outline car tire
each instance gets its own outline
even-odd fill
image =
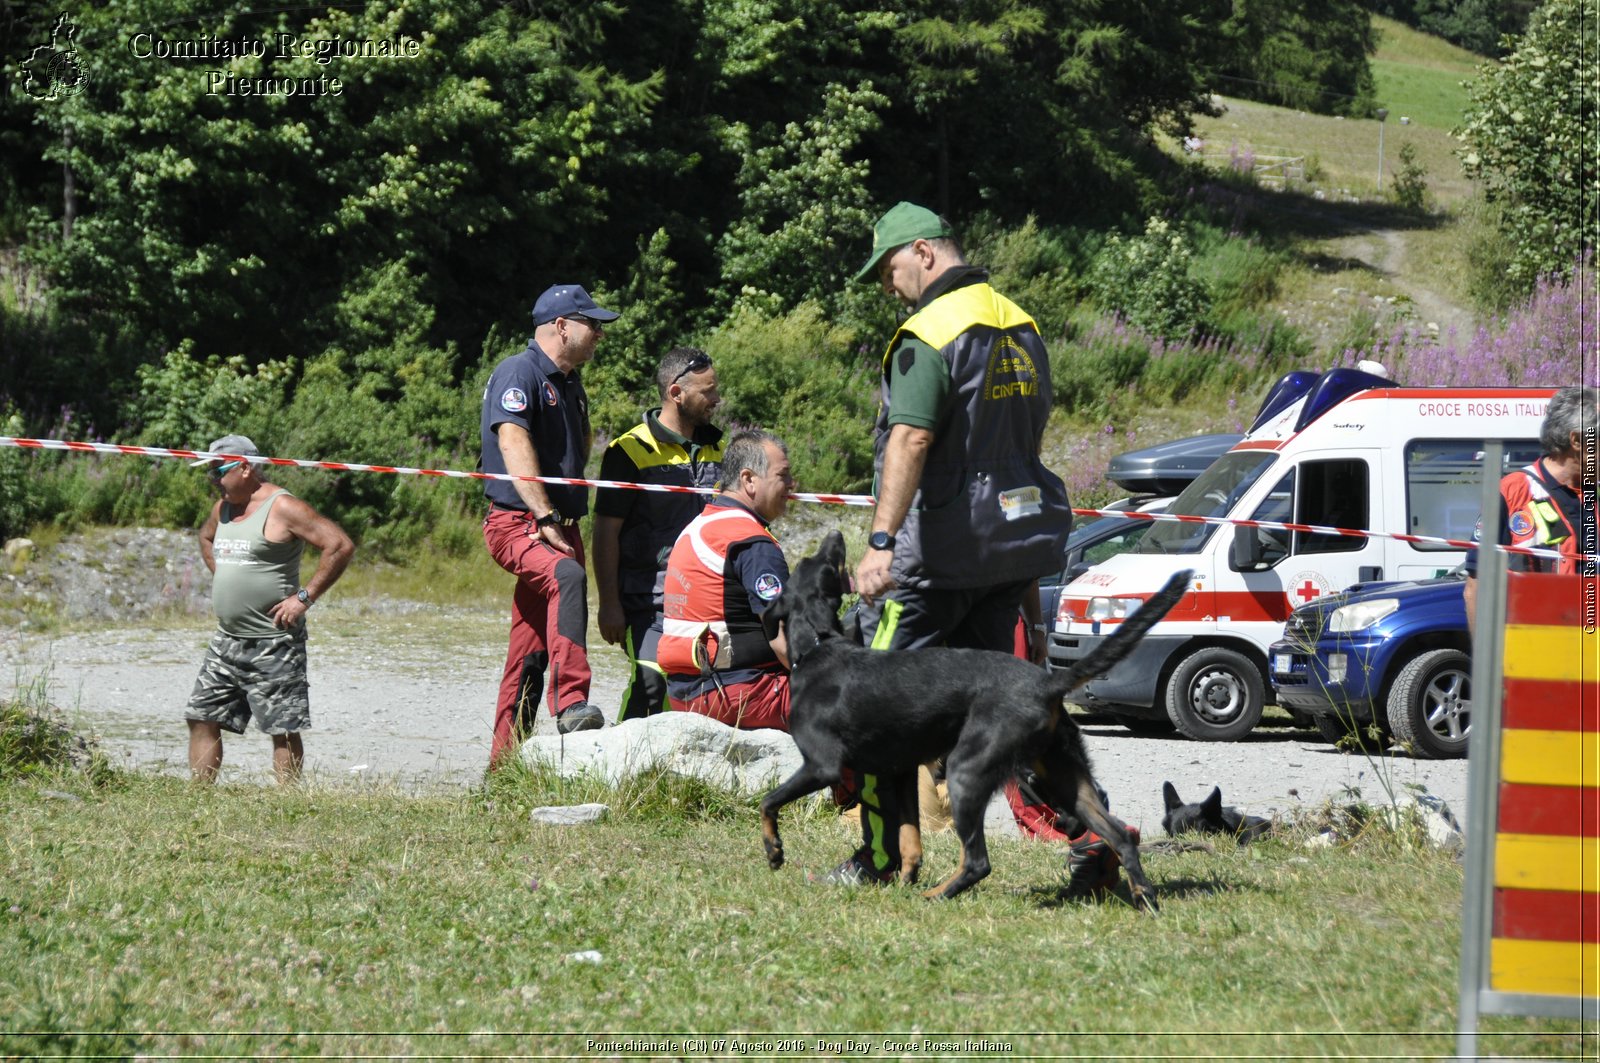
[[[1442,759],[1466,756],[1471,718],[1471,663],[1467,653],[1453,649],[1438,649],[1422,653],[1405,664],[1396,676],[1387,703],[1388,722],[1397,740],[1420,757]]]
[[[1248,657],[1234,650],[1212,647],[1194,652],[1182,660],[1172,674],[1166,688],[1166,708],[1168,717],[1176,729],[1190,738],[1205,741],[1231,741],[1247,735],[1260,721],[1265,703],[1265,682],[1260,671]]]
[[[1168,734],[1174,732],[1174,724],[1165,716],[1157,717],[1118,713],[1112,715],[1116,722],[1128,730],[1137,734]]]

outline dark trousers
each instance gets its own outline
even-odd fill
[[[1015,646],[1016,629],[1023,593],[1032,588],[1032,581],[966,590],[924,590],[898,589],[858,612],[861,633],[871,649],[907,650],[941,645],[1011,652]],[[916,793],[914,773],[908,778],[881,778],[862,774],[860,785],[861,820],[863,835],[862,857],[880,872],[900,866],[899,827],[908,816],[899,795]]]
[[[659,614],[652,605],[642,609],[631,608],[624,602],[625,617],[627,625],[624,648],[628,656],[630,668],[629,680],[617,718],[618,722],[657,714],[665,710],[667,693],[666,679],[657,662],[657,647],[662,629],[657,622]]]

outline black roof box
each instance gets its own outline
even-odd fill
[[[1133,494],[1175,495],[1197,477],[1217,458],[1243,439],[1244,435],[1231,433],[1192,436],[1117,455],[1108,462],[1106,478]]]

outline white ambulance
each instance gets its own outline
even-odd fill
[[[1050,665],[1063,668],[1084,657],[1177,569],[1194,569],[1191,591],[1121,664],[1079,689],[1073,700],[1137,730],[1177,730],[1196,740],[1238,740],[1259,723],[1269,688],[1267,651],[1295,606],[1356,583],[1440,576],[1460,564],[1465,550],[1368,536],[1354,537],[1162,520],[1143,536],[1135,549],[1098,564],[1063,588],[1049,641]],[[1324,373],[1290,372],[1270,391],[1248,435],[1181,492],[1168,512],[1195,516],[1276,521],[1471,540],[1479,517],[1482,443],[1494,439],[1508,441],[1505,471],[1522,467],[1539,456],[1538,432],[1552,389],[1472,388],[1407,388],[1355,369],[1337,369]]]

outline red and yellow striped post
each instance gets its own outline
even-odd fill
[[[1503,682],[1477,686],[1491,695],[1475,707],[1473,727],[1498,725],[1498,733],[1473,748],[1473,791],[1490,790],[1470,813],[1484,822],[1469,821],[1469,869],[1463,932],[1463,1026],[1475,1029],[1477,1012],[1594,1018],[1600,993],[1600,636],[1596,622],[1596,579],[1515,572],[1506,574],[1503,639],[1498,656]]]
[[[1500,774],[1494,860],[1493,931],[1490,948],[1490,988],[1501,992],[1600,997],[1600,766],[1600,688],[1594,672],[1600,641],[1591,618],[1585,630],[1581,579],[1511,572],[1508,577]]]

